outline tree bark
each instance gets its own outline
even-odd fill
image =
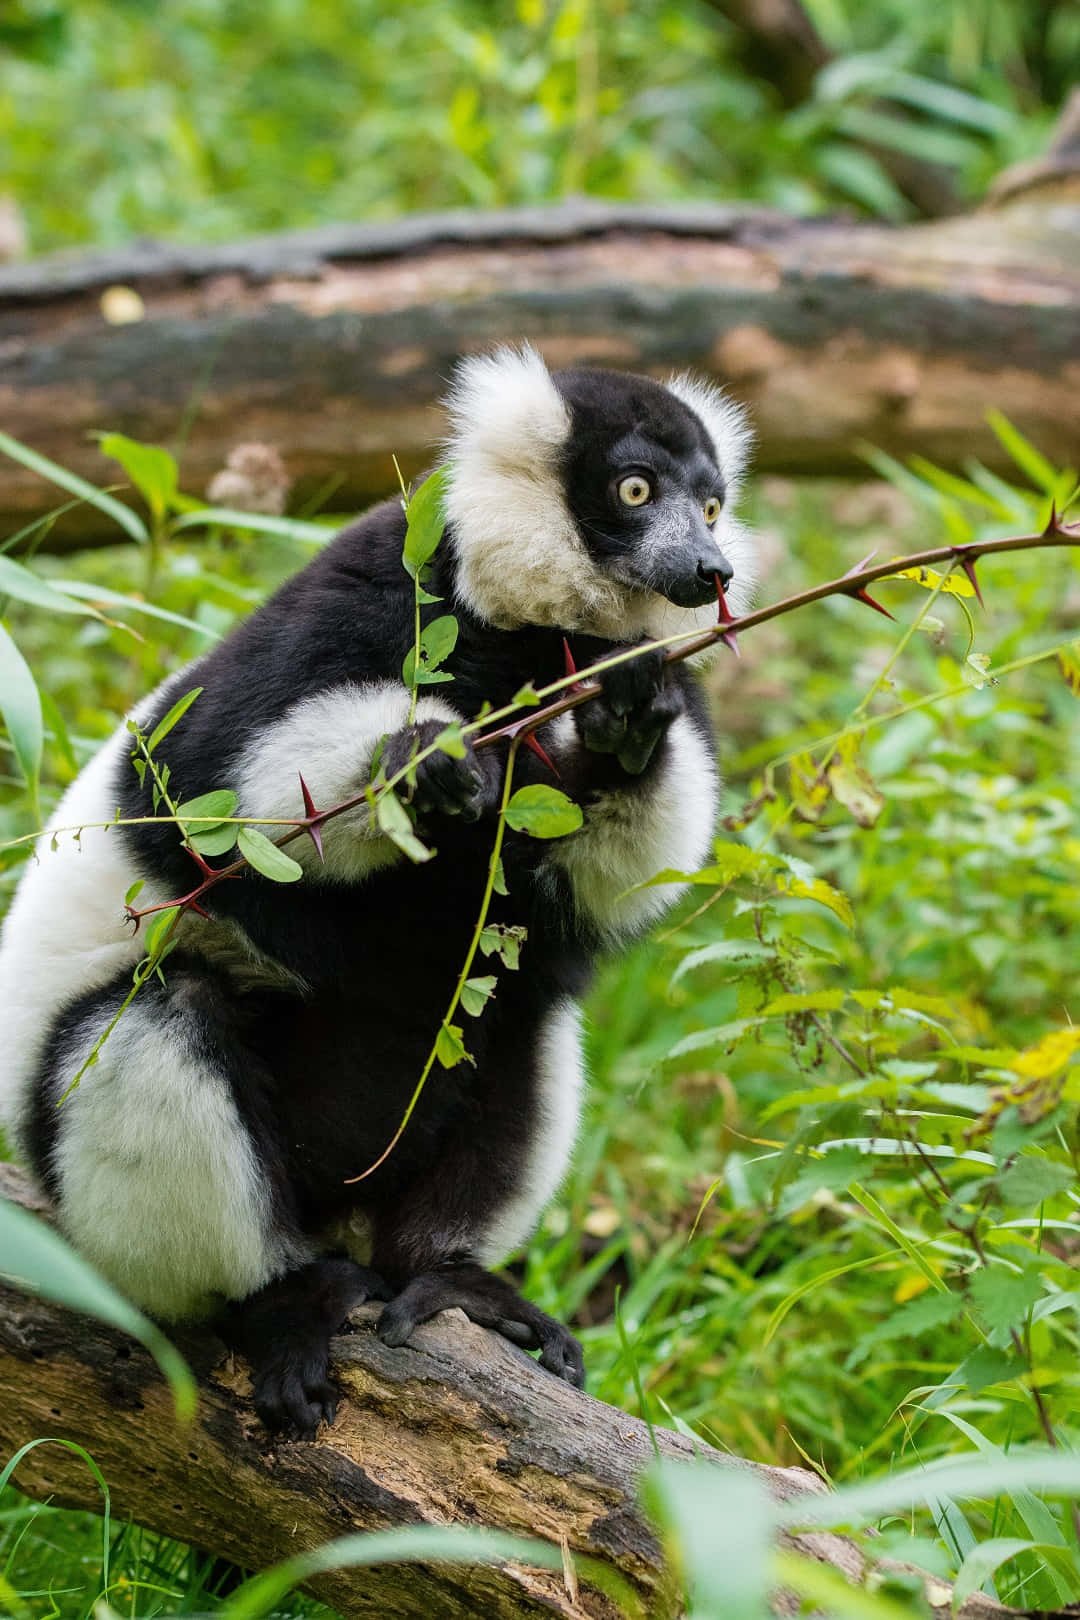
[[[334,1342],[333,1371],[344,1393],[335,1426],[313,1443],[271,1442],[253,1417],[246,1369],[208,1334],[176,1336],[201,1382],[198,1414],[189,1429],[178,1426],[167,1389],[148,1355],[116,1331],[32,1296],[0,1285],[0,1463],[27,1441],[45,1435],[72,1439],[92,1454],[110,1487],[114,1513],[256,1570],[345,1534],[417,1524],[468,1524],[542,1538],[564,1548],[604,1566],[600,1582],[508,1563],[497,1567],[397,1565],[323,1575],[309,1589],[346,1616],[370,1614],[393,1620],[564,1618],[568,1620],[619,1620],[635,1614],[659,1620],[681,1613],[680,1585],[637,1501],[638,1476],[654,1455],[647,1426],[544,1373],[526,1354],[452,1310],[416,1332],[407,1347],[390,1350],[371,1331],[377,1308],[363,1307]],[[21,1461],[14,1481],[25,1494],[100,1512],[99,1488],[83,1463],[63,1446],[40,1445]],[[824,1486],[810,1472],[757,1465],[657,1429],[656,1444],[665,1458],[704,1457],[754,1473],[781,1501]],[[863,1562],[855,1546],[842,1536],[821,1532],[794,1537],[793,1546],[859,1580]],[[0,1163],[0,1194],[42,1214],[48,1211],[24,1172]],[[962,1609],[962,1620],[1016,1614],[980,1597]],[[928,1592],[937,1620],[949,1614],[949,1591],[936,1581]],[[798,1605],[781,1592],[775,1599],[776,1614],[796,1614]]]
[[[688,366],[724,381],[752,410],[759,436],[758,470],[803,474],[859,472],[863,439],[901,457],[918,451],[950,467],[975,454],[1000,469],[1008,466],[983,417],[996,404],[1057,463],[1080,463],[1080,211],[1043,190],[998,211],[903,228],[829,220],[796,221],[766,210],[706,205],[639,207],[581,201],[547,209],[416,217],[381,226],[344,226],[223,246],[139,245],[0,268],[0,422],[10,434],[97,483],[120,476],[89,437],[94,430],[118,430],[145,441],[182,445],[182,487],[201,494],[232,445],[261,440],[281,450],[294,483],[294,510],[334,480],[333,510],[351,511],[396,487],[393,454],[410,477],[432,459],[445,422],[436,406],[458,356],[498,343],[531,340],[552,365],[600,364],[664,374]],[[12,531],[66,498],[36,475],[5,461],[0,488],[0,533]],[[118,538],[114,526],[85,505],[61,520],[49,542],[70,545]]]

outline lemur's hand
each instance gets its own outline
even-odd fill
[[[683,693],[674,681],[667,682],[663,649],[655,649],[608,670],[600,676],[601,694],[573,711],[580,738],[586,748],[599,753],[615,754],[622,768],[631,776],[643,773],[668,726],[684,709]]]
[[[470,823],[478,820],[487,806],[494,802],[497,788],[469,741],[464,740],[465,756],[458,758],[440,750],[433,753],[415,767],[415,789],[409,786],[406,778],[398,787],[399,796],[413,804],[419,813],[459,816]],[[416,755],[429,745],[447,725],[443,720],[425,720],[392,733],[386,740],[381,759],[381,769],[387,778],[392,777]]]

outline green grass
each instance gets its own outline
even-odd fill
[[[656,937],[603,968],[590,1003],[591,1102],[572,1175],[521,1264],[528,1294],[580,1328],[593,1394],[661,1424],[687,1427],[722,1449],[780,1465],[807,1461],[840,1482],[972,1448],[972,1432],[995,1453],[1043,1438],[1030,1390],[1033,1366],[1059,1447],[1075,1449],[1080,1388],[1076,1300],[1068,1300],[1077,1253],[1076,1195],[1058,1179],[1043,1203],[1007,1177],[1018,1148],[1037,1181],[1049,1165],[1075,1166],[1077,1070],[1051,1064],[1025,1122],[1007,1105],[995,1132],[976,1126],[996,1087],[1015,1085],[1024,1067],[1015,1054],[1068,1025],[1080,946],[1079,703],[1057,658],[1044,659],[995,684],[982,684],[962,607],[907,582],[880,588],[899,622],[892,626],[850,600],[827,602],[746,636],[739,664],[725,654],[714,672],[731,841],[800,862],[850,899],[854,928],[816,901],[781,892],[775,867],[717,893],[700,888]],[[884,555],[940,541],[943,524],[979,524],[986,515],[921,488],[919,507],[878,487],[806,487],[770,481],[757,499],[771,599],[842,571],[877,544]],[[143,642],[97,621],[73,621],[14,604],[7,622],[83,757],[132,700],[200,647],[194,632],[150,620]],[[0,1571],[30,1616],[88,1616],[102,1581],[100,1526],[89,1516],[30,1506],[9,1490],[0,1503]],[[989,612],[977,616],[974,648],[996,667],[1069,641],[1080,584],[1075,557],[1060,551],[1013,555],[981,566]],[[222,535],[166,548],[154,589],[157,604],[220,631],[302,559],[303,549],[260,536]],[[886,801],[875,827],[861,827],[834,796],[816,823],[794,815],[790,773],[773,763],[843,729],[856,711],[872,718],[959,684],[963,693],[867,730],[859,757]],[[113,1533],[110,1598],[120,1614],[139,1616],[214,1610],[204,1561],[176,1545],[126,1526]],[[1027,1535],[1020,1499],[949,1511],[938,1546],[927,1518],[916,1519],[919,1556],[947,1570],[960,1562],[967,1536]],[[145,555],[130,545],[36,564],[41,577],[77,576],[128,593],[145,586]],[[998,1575],[999,1596],[1029,1606],[1062,1598],[1044,1559],[1028,1554]],[[27,802],[12,761],[3,784],[0,836],[27,830]],[[67,750],[47,740],[41,794],[50,803],[73,770]],[[740,939],[747,956],[680,969],[688,950]],[[945,1321],[896,1316],[947,1286],[957,1307]],[[1018,532],[1041,513],[1046,497],[1014,495],[1015,515],[986,520]],[[743,1036],[669,1055],[688,1036],[747,1020]],[[1070,1517],[1046,1508],[1068,1561],[1077,1553]],[[812,1003],[755,1023],[772,997],[795,993]],[[910,624],[921,622],[871,702],[863,703]],[[1032,1295],[1016,1317],[1007,1291],[1017,1276]],[[875,1007],[873,993],[900,986],[908,1001]],[[18,869],[9,851],[0,879],[9,891]],[[776,797],[739,816],[770,782]],[[885,1139],[907,1142],[906,1157],[884,1151]],[[913,1526],[891,1520],[889,1546]],[[291,1598],[280,1613],[312,1612]]]

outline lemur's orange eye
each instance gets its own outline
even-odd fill
[[[618,495],[623,504],[634,507],[645,504],[650,498],[652,493],[651,487],[648,481],[640,475],[631,475],[621,480],[618,486]]]
[[[706,523],[711,526],[715,523],[720,514],[721,508],[721,502],[718,497],[713,497],[706,501],[703,510]]]

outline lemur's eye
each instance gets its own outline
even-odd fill
[[[618,490],[618,496],[623,504],[634,507],[645,504],[651,497],[652,491],[649,483],[642,475],[631,475],[619,481]]]
[[[711,526],[715,523],[721,512],[721,502],[719,498],[712,497],[705,502],[703,510],[706,523]]]

